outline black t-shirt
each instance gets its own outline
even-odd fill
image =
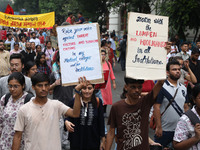
[[[56,99],[62,102],[66,105],[68,105],[69,101],[71,101],[73,98],[73,90],[74,86],[63,86],[59,85],[55,87],[53,91],[53,99]],[[52,84],[56,81],[55,77],[55,73],[53,71],[50,76],[50,84]]]
[[[98,106],[94,108],[91,102],[89,102],[87,107],[85,103],[84,102],[84,106],[81,107],[80,114],[79,118],[68,118],[68,120],[72,122],[75,126],[74,127],[74,131],[73,133],[69,133],[70,147],[71,150],[99,150],[100,148],[100,143],[101,137],[104,137],[105,135],[105,125],[103,113],[103,109],[102,100],[100,99],[99,98]],[[73,108],[74,100],[72,100],[69,105],[72,109]]]
[[[29,53],[23,50],[20,52],[24,57],[25,64],[24,62],[25,66],[27,62],[30,61],[34,61],[34,59],[36,55],[37,54],[33,51],[32,51]]]
[[[197,60],[197,64],[195,65],[191,60],[191,58],[189,58],[189,66],[193,73],[196,77],[197,79],[197,83],[200,83],[200,60]]]

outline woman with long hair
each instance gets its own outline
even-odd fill
[[[42,72],[48,75],[50,75],[51,71],[50,67],[48,66],[45,58],[46,56],[44,52],[42,52],[38,53],[38,54],[35,61],[38,69],[38,72]]]
[[[79,84],[75,87],[75,91],[76,93],[75,98],[78,98],[81,102],[82,106],[81,107],[81,112],[79,118],[68,118],[65,122],[66,127],[69,132],[70,148],[72,150],[98,150],[104,148],[105,148],[103,144],[105,143],[105,129],[103,113],[103,108],[101,99],[100,99],[95,96],[94,87],[91,83],[84,78],[80,78],[79,80]],[[74,100],[70,105],[72,108]],[[83,81],[85,81],[85,85],[84,86]]]
[[[107,80],[106,78],[107,82],[106,85],[104,89],[101,89],[101,93],[103,98],[104,111],[104,115],[107,116],[106,111],[107,105],[112,105],[112,96],[111,85],[111,81],[112,79],[112,83],[113,89],[116,89],[115,77],[113,71],[111,64],[106,60],[106,54],[107,54],[105,50],[101,50],[102,61],[103,67],[103,71],[105,75],[103,76],[105,77],[106,75]]]

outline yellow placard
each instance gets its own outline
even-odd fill
[[[31,15],[12,15],[0,12],[0,24],[1,26],[5,26],[21,28],[44,28],[53,27],[53,26],[55,23],[55,13],[53,12],[41,14]]]

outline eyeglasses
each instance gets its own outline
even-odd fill
[[[8,84],[8,88],[11,89],[12,88],[16,89],[21,85],[12,85]]]

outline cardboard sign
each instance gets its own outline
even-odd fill
[[[92,23],[88,24],[64,26],[57,27],[58,38],[58,42],[60,54],[61,77],[61,79],[64,86],[72,85],[76,85],[78,82],[78,78],[84,76],[94,84],[98,83],[102,83],[104,82],[103,77],[102,67],[100,53],[100,42],[99,27],[97,23]]]
[[[167,52],[164,48],[168,39],[168,17],[152,15],[147,14],[137,13],[130,12],[128,15],[128,36],[127,41],[126,66],[126,76],[129,77],[136,79],[155,80],[161,79],[165,79],[166,77],[166,56]]]
[[[13,15],[0,12],[0,25],[3,26],[13,27],[22,28],[40,28],[53,27],[53,26],[55,23],[55,13],[53,12],[41,14],[33,15]]]

